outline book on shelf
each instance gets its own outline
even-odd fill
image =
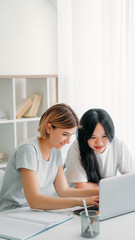
[[[19,117],[23,116],[24,113],[29,109],[33,102],[31,98],[25,98],[21,99],[21,101],[17,104],[16,109],[16,118],[21,118]]]
[[[33,102],[31,106],[23,115],[23,117],[29,118],[34,117],[36,117],[39,109],[42,97],[42,94],[38,93],[34,93],[36,94],[33,94],[29,96],[32,100]]]
[[[58,213],[54,211],[48,212],[50,211],[35,210],[28,209],[18,212],[10,213],[5,216],[3,215],[0,216],[0,237],[4,238],[5,239],[24,240],[29,238],[49,229],[65,222],[73,218],[71,216]]]
[[[35,108],[34,107],[33,117],[36,117],[39,109],[42,97],[42,94],[38,94],[38,100],[37,100]]]
[[[33,103],[32,104],[30,108],[23,114],[23,117],[32,117],[33,116],[33,112],[37,102],[38,98],[38,94],[31,94],[29,97],[31,98]]]

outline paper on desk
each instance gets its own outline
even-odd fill
[[[44,211],[40,211],[34,210],[36,211],[30,210],[26,210],[21,212],[9,214],[6,216],[1,216],[0,219],[0,237],[9,238],[7,239],[22,240],[27,239],[43,231],[45,231],[62,223],[71,219],[72,217],[65,215]]]
[[[46,229],[46,226],[43,224],[41,224],[30,222],[29,223],[23,220],[13,219],[6,217],[0,217],[0,237],[1,237],[14,240],[23,240],[35,235],[40,232]]]
[[[54,211],[49,212],[49,211],[34,210],[28,209],[29,210],[24,210],[26,211],[16,213],[8,214],[8,217],[12,217],[13,218],[25,220],[29,221],[36,222],[44,224],[46,224],[48,228],[55,225],[56,224],[57,224],[61,222],[67,221],[67,220],[72,217],[69,217],[69,216],[56,213],[52,212]]]

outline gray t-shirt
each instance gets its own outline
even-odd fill
[[[7,167],[5,173],[2,187],[0,195],[0,211],[6,210],[19,207],[27,206],[28,204],[25,197],[22,185],[21,176],[21,168],[24,168],[32,170],[36,172],[37,174],[40,189],[40,193],[46,195],[51,195],[51,191],[53,186],[53,183],[56,177],[58,169],[59,166],[62,165],[62,158],[60,150],[53,148],[51,151],[51,153],[49,161],[47,161],[43,160],[38,143],[37,137],[32,139],[29,139],[20,144],[13,153],[8,161]]]

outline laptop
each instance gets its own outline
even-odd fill
[[[130,173],[132,174],[126,174],[108,178],[102,179],[100,182],[99,205],[100,213],[100,220],[104,220],[110,218],[124,214],[134,211],[135,211],[135,173]]]
[[[100,221],[108,219],[114,217],[124,214],[134,211],[135,211],[135,173],[130,173],[132,174],[126,174],[113,177],[107,178],[101,180],[99,185],[100,189],[99,194],[99,202],[100,218],[99,216]],[[92,209],[93,210],[98,210],[96,206],[90,206],[89,205],[88,210]],[[79,212],[80,212],[84,210],[82,207],[81,209],[75,210],[74,213],[79,214]]]

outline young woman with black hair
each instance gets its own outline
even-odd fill
[[[84,113],[80,121],[80,128],[78,129],[77,138],[70,147],[67,155],[66,166],[66,174],[68,182],[74,184],[76,188],[85,188],[98,189],[98,184],[102,178],[111,177],[116,175],[118,170],[122,174],[129,173],[135,171],[135,159],[131,155],[124,143],[115,137],[115,131],[113,122],[109,114],[105,110],[101,109],[90,109]]]

